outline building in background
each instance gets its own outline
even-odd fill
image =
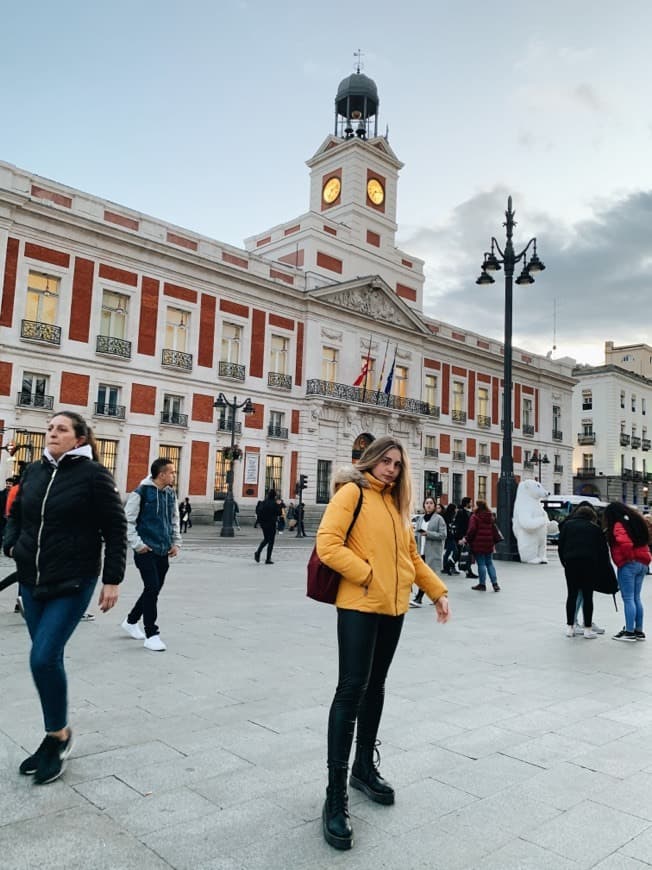
[[[339,84],[334,129],[310,160],[310,206],[304,215],[249,238],[242,250],[0,162],[0,252],[2,348],[0,352],[0,425],[18,448],[14,455],[2,454],[8,473],[41,453],[46,422],[51,411],[70,406],[93,423],[103,458],[123,492],[135,487],[157,455],[169,456],[177,465],[179,494],[192,497],[196,517],[209,517],[225,493],[232,438],[243,454],[234,464],[234,494],[245,513],[271,485],[291,499],[300,473],[309,478],[304,498],[309,508],[328,502],[332,469],[357,457],[370,438],[390,432],[406,442],[414,464],[416,503],[429,491],[456,502],[466,495],[495,503],[501,461],[502,343],[423,315],[423,263],[395,246],[399,161],[385,137],[377,135],[378,97],[375,83],[358,71]],[[554,493],[571,487],[572,360],[553,360],[515,349],[513,412],[515,474],[533,476],[532,452],[548,453],[551,463],[542,468],[543,484]],[[229,401],[251,399],[254,413],[230,417],[230,409],[213,407],[220,391]],[[469,295],[482,291],[470,282]]]
[[[578,380],[573,397],[573,417],[577,438],[573,460],[575,493],[595,495],[607,501],[617,500],[646,508],[651,477],[648,457],[651,445],[651,431],[648,412],[652,406],[652,380],[636,371],[650,369],[651,348],[642,344],[614,348],[612,341],[605,344],[605,366],[578,366],[573,373]],[[616,359],[617,363],[606,361]]]

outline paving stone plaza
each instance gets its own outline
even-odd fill
[[[563,637],[565,582],[554,549],[546,566],[497,563],[502,592],[473,593],[466,577],[450,578],[451,623],[437,626],[432,606],[410,611],[390,677],[382,730],[382,772],[397,790],[396,806],[374,805],[356,790],[350,794],[355,847],[348,853],[335,852],[322,840],[320,816],[326,780],[325,739],[327,713],[336,680],[335,611],[305,599],[305,565],[312,539],[278,538],[272,566],[254,564],[252,553],[259,534],[250,528],[224,540],[213,527],[194,527],[185,538],[186,547],[171,570],[161,597],[160,627],[168,652],[150,653],[118,628],[141,586],[131,558],[117,611],[79,626],[68,648],[72,727],[77,741],[63,778],[41,788],[16,772],[20,762],[42,739],[40,710],[27,666],[27,632],[9,590],[0,597],[0,766],[0,867],[15,870],[92,868],[101,870],[315,870],[337,867],[400,870],[569,870],[573,868],[636,870],[652,865],[652,643],[622,644],[610,639],[623,621],[607,597],[598,595],[595,618],[608,632],[596,640]],[[0,575],[8,573],[12,563],[0,556]],[[650,607],[650,580],[643,597]]]

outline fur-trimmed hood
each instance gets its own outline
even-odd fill
[[[354,464],[348,464],[340,467],[335,473],[332,481],[333,493],[337,492],[345,483],[353,482],[364,488],[368,488],[369,484],[364,474]]]

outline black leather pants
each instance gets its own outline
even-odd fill
[[[383,709],[385,680],[400,637],[404,615],[396,617],[350,610],[338,609],[339,678],[335,695],[330,710],[328,726],[328,766],[347,767],[357,720],[357,742],[374,745]]]

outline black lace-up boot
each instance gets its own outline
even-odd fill
[[[372,800],[380,804],[391,805],[395,800],[395,792],[391,785],[380,776],[378,768],[380,764],[380,754],[378,748],[380,741],[368,743],[357,742],[356,754],[351,774],[350,781],[351,786],[362,791]]]
[[[348,808],[348,800],[347,781],[348,767],[341,767],[329,766],[329,777],[322,817],[324,838],[333,847],[340,850],[347,850],[351,848],[353,835]]]

